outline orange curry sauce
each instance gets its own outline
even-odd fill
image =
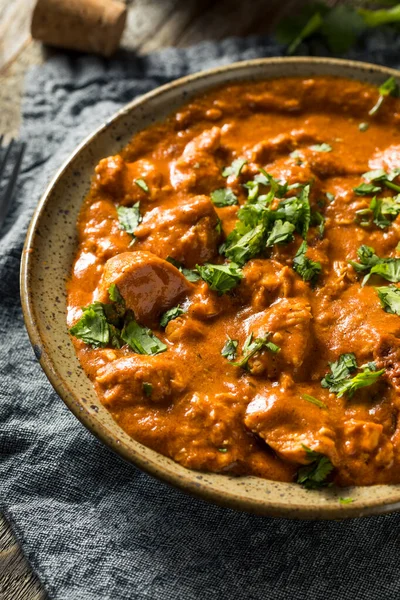
[[[148,327],[168,349],[154,355],[139,354],[126,344],[94,348],[73,336],[78,357],[104,406],[131,437],[188,467],[205,471],[253,475],[276,480],[295,481],[300,468],[317,456],[327,457],[334,468],[328,478],[340,485],[400,482],[400,317],[384,310],[375,287],[393,285],[376,274],[362,287],[362,277],[347,261],[358,261],[357,251],[362,244],[372,247],[379,257],[395,258],[400,224],[394,217],[385,228],[359,221],[355,212],[369,208],[372,196],[356,194],[353,189],[366,181],[361,176],[372,169],[391,171],[400,165],[400,100],[387,96],[374,116],[367,114],[378,98],[378,90],[372,86],[340,78],[318,77],[311,79],[292,78],[228,85],[193,100],[165,121],[139,133],[119,155],[100,160],[78,220],[79,245],[68,288],[68,326],[77,323],[85,306],[95,301],[110,303],[108,289],[113,282],[139,324]],[[293,259],[303,239],[296,230],[291,241],[266,247],[242,266],[242,280],[228,292],[220,295],[201,279],[193,283],[165,258],[171,257],[193,271],[197,265],[228,263],[218,249],[238,222],[238,209],[248,201],[249,189],[243,186],[260,173],[260,167],[278,180],[297,185],[268,206],[272,210],[310,184],[309,202],[312,216],[317,211],[326,220],[323,233],[313,217],[306,236],[308,258],[321,264],[316,282],[305,281],[293,267]],[[373,384],[342,395],[320,386],[332,363],[347,353],[354,353],[358,367],[350,374],[353,378],[364,364],[374,361],[374,369],[386,369]],[[246,337],[264,337],[281,349],[276,353],[264,346],[243,367],[232,364],[241,360]],[[116,207],[131,207],[138,201],[142,220],[132,235],[121,227]],[[217,207],[211,199],[212,192],[229,187],[239,204]],[[184,312],[161,328],[160,316],[178,304]],[[236,359],[220,355],[228,337],[237,342]],[[238,174],[222,172],[238,157],[246,161]],[[377,198],[395,196],[393,189],[382,189]],[[305,399],[305,394],[317,399],[320,406]],[[260,184],[260,194],[268,194],[269,188]],[[135,182],[143,179],[147,190]]]

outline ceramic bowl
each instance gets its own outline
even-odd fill
[[[238,63],[189,76],[161,87],[133,101],[85,140],[80,145],[55,176],[39,202],[28,231],[23,254],[21,272],[22,306],[26,325],[36,356],[55,390],[78,419],[98,438],[121,456],[143,470],[189,493],[218,504],[263,515],[313,519],[339,519],[392,511],[400,507],[400,486],[389,485],[308,491],[297,484],[271,481],[253,477],[236,477],[219,474],[200,473],[187,469],[130,438],[116,423],[99,401],[75,354],[66,326],[66,281],[69,275],[76,250],[76,221],[81,204],[89,189],[91,177],[95,166],[101,158],[117,153],[135,133],[164,118],[192,97],[215,86],[240,80],[252,80],[291,76],[333,75],[350,78],[379,85],[390,76],[400,78],[400,72],[370,64],[331,59],[298,57],[255,60]],[[355,501],[343,506],[338,499],[350,495]]]

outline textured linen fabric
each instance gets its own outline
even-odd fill
[[[282,49],[266,38],[254,38],[199,45],[185,50],[168,49],[144,58],[125,55],[108,63],[98,58],[60,55],[30,72],[26,81],[22,135],[29,145],[14,207],[0,241],[0,491],[2,507],[12,524],[26,554],[44,584],[52,600],[170,600],[307,600],[398,599],[400,595],[400,514],[343,522],[295,522],[258,517],[206,504],[157,481],[118,458],[92,436],[68,410],[51,387],[35,359],[24,328],[19,303],[19,264],[23,241],[32,212],[51,175],[77,144],[94,128],[132,98],[170,80],[194,71],[249,58],[278,55]],[[388,31],[364,39],[350,56],[396,67],[400,61],[400,40]],[[302,51],[322,54],[322,49],[315,46]]]

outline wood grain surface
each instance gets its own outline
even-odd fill
[[[128,0],[128,19],[122,42],[123,47],[142,54],[168,46],[186,46],[208,39],[220,39],[224,37],[268,33],[285,13],[298,8],[304,0],[218,0]],[[43,63],[51,51],[44,49],[39,43],[32,40],[29,33],[30,21],[34,0],[0,0],[0,132],[9,136],[18,135],[24,75],[30,66]],[[47,597],[43,588],[24,557],[8,523],[0,515],[0,600],[43,600]]]

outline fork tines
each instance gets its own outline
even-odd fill
[[[2,147],[4,136],[0,134],[0,230],[4,222],[10,208],[22,162],[23,156],[25,149],[25,143],[18,142],[12,139],[7,146]]]

